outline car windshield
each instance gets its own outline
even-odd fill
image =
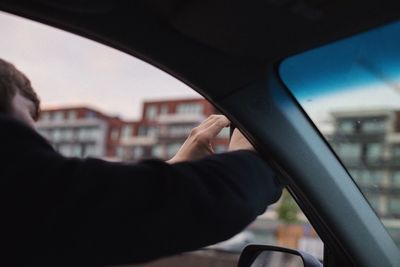
[[[400,248],[400,22],[396,22],[289,58],[283,61],[279,70],[281,78],[307,114],[338,156],[361,191],[383,223],[395,242]]]

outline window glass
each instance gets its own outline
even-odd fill
[[[345,158],[351,158],[349,159],[359,158],[361,155],[361,144],[359,143],[343,143],[336,146],[336,149],[340,155],[341,155]]]
[[[77,118],[77,114],[76,111],[69,111],[68,114],[68,118],[69,120],[73,120]]]
[[[212,105],[186,85],[158,69],[131,56],[92,41],[36,23],[0,12],[0,29],[7,42],[0,42],[0,50],[4,59],[10,61],[28,76],[42,101],[42,115],[36,127],[58,152],[69,157],[94,157],[112,161],[124,161],[130,164],[143,159],[155,157],[165,160],[170,159],[181,146],[192,129],[208,116],[217,112]],[[179,262],[163,266],[193,266],[199,262],[204,266],[217,266],[218,259],[225,258],[231,266],[236,266],[239,254],[246,244],[253,242],[297,248],[301,246],[318,257],[322,258],[322,244],[291,197],[286,193],[278,204],[271,207],[253,223],[233,239],[209,249],[174,257]],[[229,141],[229,131],[227,127],[218,137],[213,145],[215,152],[220,153],[226,151]],[[145,105],[150,107],[144,112]]]
[[[138,135],[141,136],[146,136],[147,132],[147,126],[140,126],[138,130]]]
[[[124,127],[123,125],[122,132],[122,136],[123,138],[127,138],[132,136],[133,128],[131,125],[125,125]]]
[[[167,114],[169,110],[168,107],[168,105],[166,104],[162,105],[161,108],[160,113],[163,114]]]
[[[400,159],[400,146],[396,145],[395,145],[391,148],[392,154],[392,158],[395,159]]]
[[[146,118],[150,120],[154,120],[156,118],[158,110],[156,105],[150,105],[148,106],[147,107],[146,114]]]
[[[53,113],[53,118],[51,118],[55,121],[62,121],[64,117],[64,113],[62,111],[58,111]]]
[[[143,153],[144,153],[144,149],[142,147],[138,146],[137,147],[133,147],[133,155],[135,159],[142,157]]]
[[[58,128],[57,128],[53,130],[52,133],[53,134],[52,137],[53,141],[56,142],[61,140],[62,133],[61,132],[62,130]]]
[[[370,143],[366,145],[366,154],[367,158],[372,160],[374,159],[378,159],[382,157],[383,155],[383,144],[381,143]]]
[[[157,145],[153,147],[152,152],[152,156],[156,157],[157,158],[163,158],[163,153],[164,149],[163,146],[159,145]]]
[[[71,156],[76,157],[82,157],[82,146],[78,144],[74,144],[76,145],[72,145],[71,152]]]
[[[167,154],[169,158],[172,158],[176,153],[179,149],[181,145],[180,143],[172,143],[167,146]]]
[[[391,24],[294,56],[283,61],[279,71],[283,81],[342,161],[344,165],[390,233],[396,244],[400,244],[400,218],[399,214],[400,204],[399,176],[400,164],[400,50],[400,23],[396,22]]]
[[[400,187],[400,171],[395,171],[393,172],[392,185],[395,187]]]
[[[389,199],[389,212],[394,216],[398,217],[400,214],[400,197],[393,197]]]
[[[203,106],[201,104],[195,103],[186,103],[182,104],[179,104],[177,107],[177,113],[184,114],[201,114],[203,110]]]
[[[339,123],[338,130],[343,133],[351,133],[355,132],[355,128],[356,129],[354,121],[350,121],[344,120]]]
[[[386,129],[386,125],[384,120],[378,120],[374,119],[376,120],[368,120],[362,123],[362,131],[365,133],[384,133]]]

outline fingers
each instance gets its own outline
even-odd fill
[[[211,115],[198,126],[196,128],[200,131],[201,131],[208,128],[209,127],[217,121],[220,120],[226,120],[230,121],[223,115]]]
[[[199,142],[207,142],[207,143],[211,141],[211,139],[215,138],[222,129],[230,125],[230,122],[225,116],[221,115],[212,115],[209,117],[197,127],[196,128],[192,130],[192,135],[196,136]]]
[[[210,139],[214,138],[215,137],[220,133],[222,129],[229,126],[230,125],[230,121],[224,116],[221,116],[211,124],[209,125],[207,129],[205,129],[205,130],[207,134],[206,136]]]

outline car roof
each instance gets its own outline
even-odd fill
[[[0,0],[0,9],[71,31],[109,45],[150,62],[183,81],[211,100],[217,100],[236,91],[264,75],[266,67],[288,56],[398,19],[400,14],[396,1],[383,0],[375,1],[338,0],[334,1],[315,0],[311,1],[299,0],[255,0],[249,1],[221,0],[143,0],[139,1],[119,0],[77,0],[71,1],[33,0]]]

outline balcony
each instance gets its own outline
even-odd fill
[[[197,124],[202,122],[205,118],[206,117],[202,114],[197,114],[185,113],[179,114],[181,113],[177,113],[173,114],[162,114],[158,116],[157,121],[160,124],[176,124],[193,123]]]
[[[155,137],[153,136],[136,136],[134,137],[127,137],[121,138],[120,142],[121,146],[151,146],[155,144],[156,144],[157,141]]]

